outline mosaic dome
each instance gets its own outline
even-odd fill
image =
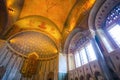
[[[41,58],[50,58],[56,55],[58,50],[57,49],[57,48],[54,42],[47,36],[39,32],[35,31],[24,31],[26,32],[22,32],[15,35],[11,37],[8,41],[11,48],[13,48],[13,49],[21,54],[26,55],[32,52],[36,52],[39,56]]]

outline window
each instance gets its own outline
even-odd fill
[[[120,47],[120,25],[117,24],[115,25],[111,28],[108,30],[108,31],[110,35],[119,47]]]
[[[88,60],[90,62],[96,60],[97,59],[96,56],[94,49],[92,45],[92,43],[89,43],[85,44],[81,49],[80,47],[79,51],[76,51],[75,54],[75,59],[76,67],[79,67],[88,63]]]
[[[90,43],[86,45],[86,49],[89,61],[97,60],[96,59],[96,57],[92,44]]]
[[[81,66],[80,57],[78,51],[76,51],[75,55],[75,59],[76,67],[80,67]]]
[[[98,30],[98,34],[105,47],[108,52],[112,52],[114,50],[112,46],[111,45],[109,40],[105,34],[102,30]]]
[[[111,11],[108,15],[106,19],[105,28],[102,29],[106,29],[105,32],[107,29],[107,34],[105,35],[108,35],[109,40],[106,41],[110,41],[111,45],[110,45],[113,49],[114,50],[117,46],[120,47],[120,39],[119,35],[120,31],[119,33],[120,29],[120,23],[119,25],[120,21],[120,4],[119,4],[115,6],[113,10],[111,10]],[[110,52],[112,51],[107,51]],[[103,25],[103,27],[104,27],[104,26]],[[111,37],[111,38],[110,39],[110,37]],[[112,40],[111,41],[111,39],[112,39]],[[105,45],[106,47],[106,44]],[[116,45],[113,45],[114,44]]]
[[[88,62],[86,54],[84,47],[80,52],[80,54],[82,65],[89,63]]]

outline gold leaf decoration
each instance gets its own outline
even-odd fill
[[[37,72],[37,67],[38,69],[39,60],[38,62],[39,57],[36,52],[31,53],[29,54],[27,59],[25,60],[21,69],[21,72],[24,77],[32,77],[33,74],[34,76]]]

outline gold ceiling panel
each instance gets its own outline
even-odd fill
[[[55,23],[58,27],[60,31],[62,31],[64,26],[65,21],[72,7],[76,1],[77,0],[28,0],[30,1],[26,0],[25,0],[22,11],[20,15],[20,18],[22,18],[26,16],[33,15],[38,15],[43,16],[48,18]]]
[[[76,26],[77,25],[78,27],[78,25],[83,18],[84,20],[84,16],[85,18],[89,13],[90,10],[94,4],[96,0],[81,0],[77,2],[75,6],[74,6],[67,19],[65,23],[64,29],[63,32],[63,44],[69,34]]]
[[[89,11],[95,2],[97,0],[82,0],[77,3],[76,4],[72,10],[69,16],[68,15],[68,19],[67,19],[65,27],[68,27],[70,29],[67,31],[72,31],[75,26],[76,26],[77,22],[81,19],[83,19],[83,17],[85,17],[89,12]]]

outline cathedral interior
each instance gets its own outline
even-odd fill
[[[120,80],[120,31],[120,0],[0,0],[0,80]]]

